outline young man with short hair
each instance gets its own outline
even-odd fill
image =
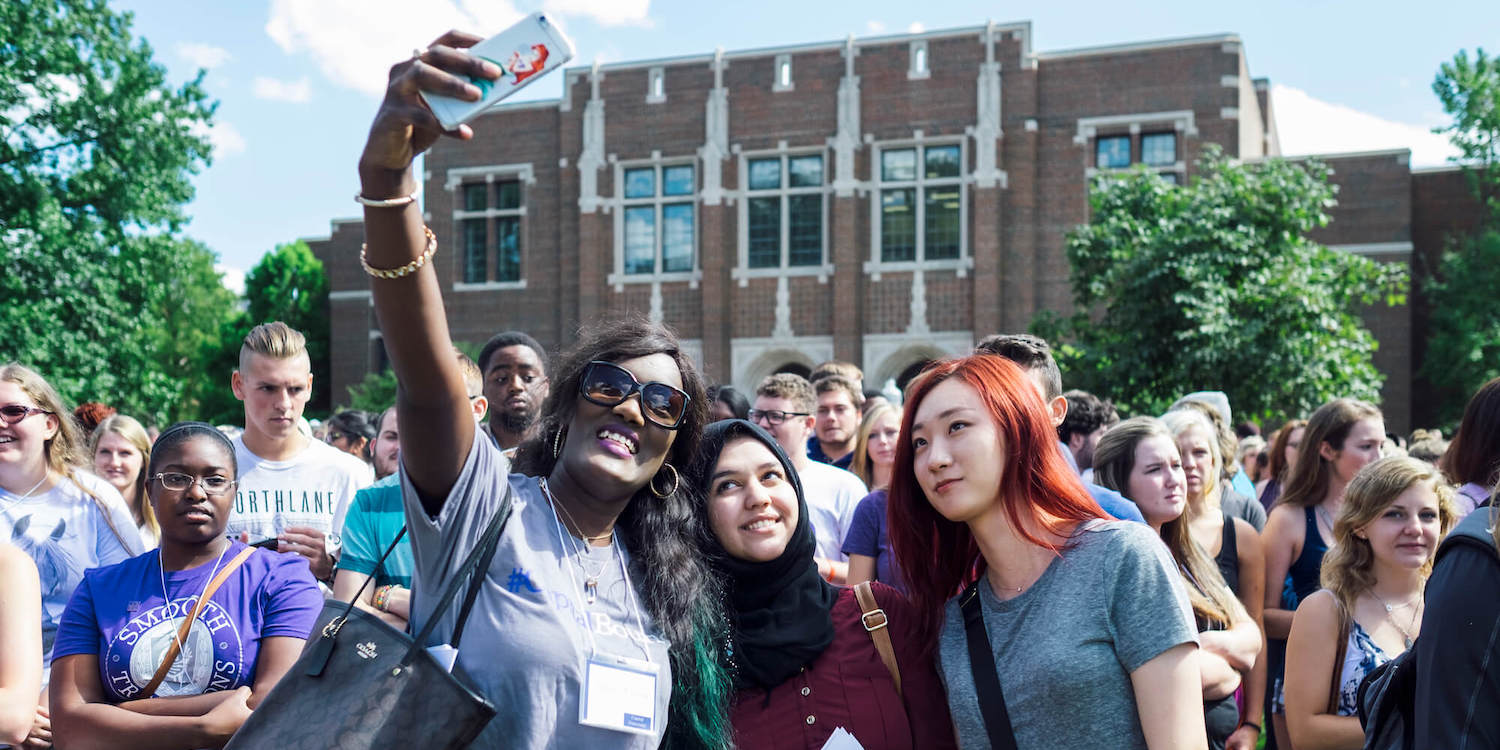
[[[409,540],[405,536],[381,565],[381,558],[406,525],[399,472],[387,476],[356,494],[346,517],[343,536],[343,551],[338,561],[333,588],[333,597],[347,602],[358,597],[357,606],[376,615],[394,627],[404,630],[410,617],[411,585],[414,563]],[[482,380],[478,366],[465,355],[455,350],[477,424],[483,421],[488,405],[482,390]],[[389,428],[394,434],[392,441],[400,439],[395,409],[393,405],[383,416],[379,427],[382,437]],[[399,463],[399,450],[393,458]]]
[[[832,582],[841,583],[847,579],[847,558],[842,551],[842,545],[859,502],[867,493],[866,487],[857,476],[847,471],[812,460],[804,450],[815,423],[813,412],[816,402],[812,385],[798,375],[783,373],[769,376],[760,383],[749,419],[770,433],[790,458],[801,482],[817,544],[816,556],[820,574]]]
[[[516,449],[527,437],[539,414],[541,405],[548,395],[550,388],[546,370],[546,353],[540,344],[528,334],[517,331],[507,331],[496,335],[487,342],[479,354],[478,365],[483,377],[483,394],[491,406],[488,421],[480,427],[496,444],[508,458],[513,458]]]
[[[815,393],[815,435],[807,442],[806,453],[815,461],[832,465],[841,469],[848,469],[851,464],[861,419],[862,393],[854,382],[845,377],[837,375],[827,375],[812,383]]]
[[[236,398],[244,403],[245,425],[243,433],[234,439],[238,472],[234,509],[226,531],[251,543],[275,537],[280,552],[293,552],[307,558],[316,578],[331,581],[345,513],[356,491],[373,481],[372,467],[353,456],[302,434],[297,427],[311,394],[313,374],[303,335],[280,321],[258,325],[245,337],[239,356],[239,368],[231,374],[231,386]]]
[[[1067,402],[1067,410],[1063,421],[1057,428],[1059,440],[1065,445],[1072,456],[1074,465],[1083,473],[1092,469],[1094,452],[1099,440],[1107,429],[1119,420],[1112,405],[1085,391],[1072,389],[1062,395]]]
[[[1054,359],[1050,345],[1044,339],[1028,334],[995,334],[981,340],[974,353],[1001,356],[1019,365],[1026,373],[1048,408],[1054,428],[1061,427],[1067,416],[1069,403],[1063,395],[1060,371]],[[1115,519],[1144,522],[1144,518],[1135,504],[1116,492],[1084,480],[1085,487],[1104,511]],[[1079,471],[1072,452],[1060,441],[1059,449],[1075,472]]]

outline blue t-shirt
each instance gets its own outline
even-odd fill
[[[1138,507],[1118,492],[1089,482],[1084,482],[1085,487],[1104,511],[1118,520],[1145,523],[1145,520]]]
[[[828,464],[842,469],[849,470],[852,463],[853,451],[838,459],[831,459],[823,450],[816,436],[808,438],[807,451],[811,459],[820,463]]]
[[[374,586],[397,585],[410,589],[414,566],[409,537],[403,536],[382,567],[379,560],[405,526],[405,514],[398,474],[393,474],[356,493],[346,516],[342,534],[343,547],[337,568],[375,577]]]
[[[873,492],[862,499],[857,506],[848,532],[843,543],[842,550],[845,555],[861,555],[874,558],[876,563],[876,580],[898,589],[904,594],[906,590],[896,561],[892,554],[887,529],[887,490],[881,489]]]
[[[139,694],[153,677],[180,627],[214,574],[216,560],[186,570],[165,572],[165,589],[158,555],[153,551],[110,566],[89,570],[71,597],[58,628],[53,659],[76,654],[96,654],[105,697],[112,703],[151,697]],[[322,608],[323,597],[304,557],[259,549],[229,575],[200,613],[183,644],[183,649],[153,697],[193,695],[253,685],[260,640],[267,637],[307,638]],[[227,565],[246,545],[232,540],[219,565]]]

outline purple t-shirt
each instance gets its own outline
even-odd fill
[[[73,593],[59,625],[52,659],[77,654],[98,655],[101,682],[111,703],[151,697],[139,694],[158,668],[184,617],[188,616],[215,569],[215,561],[165,575],[166,598],[158,554],[153,551],[110,566],[89,570]],[[268,637],[307,638],[323,605],[323,597],[304,558],[259,548],[223,582],[199,615],[183,644],[184,648],[153,697],[189,695],[233,689],[253,683],[260,639]],[[246,545],[233,540],[221,563],[227,565]]]
[[[859,502],[854,513],[849,530],[843,543],[842,550],[845,555],[860,555],[876,558],[876,580],[896,588],[905,594],[907,590],[901,578],[897,564],[891,550],[886,523],[887,491],[882,489],[870,493]]]

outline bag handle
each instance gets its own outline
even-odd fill
[[[1337,606],[1339,619],[1339,633],[1335,651],[1335,656],[1325,714],[1333,715],[1337,713],[1342,684],[1343,663],[1347,654],[1348,643],[1352,630],[1352,619],[1340,601]]]
[[[197,619],[206,602],[214,595],[231,573],[255,552],[255,548],[247,546],[230,561],[207,585],[195,603],[190,615],[179,627],[175,638],[169,645],[162,661],[151,680],[143,689],[141,694],[148,698],[153,696],[180,653],[180,645],[188,638],[192,625]]]
[[[1017,744],[1005,702],[995,663],[993,650],[983,620],[983,615],[978,595],[982,578],[969,586],[961,596],[961,609],[964,617],[970,665],[979,705],[992,750],[1017,750]]]
[[[459,612],[450,643],[457,650],[465,624],[486,576],[488,568],[498,546],[499,539],[513,509],[513,489],[507,480],[503,480],[505,488],[504,495],[478,545],[455,573],[424,627],[414,638],[406,656],[401,663],[402,668],[408,666],[424,648],[427,641],[467,578],[467,591]]]
[[[898,697],[902,696],[901,677],[888,628],[889,621],[886,613],[878,604],[869,581],[864,581],[853,587],[862,611],[861,622],[870,635],[881,660],[889,672],[895,685]]]

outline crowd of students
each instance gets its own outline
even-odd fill
[[[858,367],[829,361],[810,375],[772,374],[749,395],[709,384],[669,330],[634,316],[594,321],[556,358],[523,332],[497,334],[473,361],[453,348],[431,258],[437,244],[415,204],[411,160],[441,135],[417,97],[424,90],[476,96],[457,74],[498,75],[461,50],[478,39],[455,32],[396,68],[360,163],[373,302],[399,386],[397,402],[378,414],[338,414],[319,440],[301,416],[314,384],[303,335],[275,321],[252,329],[228,385],[245,406],[242,430],[185,421],[156,431],[95,404],[75,414],[41,374],[15,363],[0,367],[0,695],[0,744],[31,748],[199,748],[225,745],[304,652],[326,597],[352,602],[402,633],[420,632],[492,517],[506,504],[511,512],[476,595],[453,671],[499,709],[473,747],[816,748],[846,733],[862,748],[1360,748],[1366,739],[1356,712],[1361,681],[1386,661],[1413,653],[1416,747],[1500,747],[1500,658],[1500,563],[1491,497],[1500,471],[1500,378],[1480,389],[1436,465],[1392,449],[1378,408],[1340,398],[1260,439],[1236,436],[1228,399],[1216,392],[1190,393],[1164,415],[1120,419],[1106,400],[1064,388],[1048,342],[1023,334],[987,336],[970,355],[931,363],[900,395],[865,391]],[[624,724],[597,713],[588,690],[618,689],[635,711]],[[634,676],[609,688],[586,676],[623,663]],[[451,640],[455,613],[446,609],[425,647]],[[1483,543],[1447,545],[1449,531]]]

